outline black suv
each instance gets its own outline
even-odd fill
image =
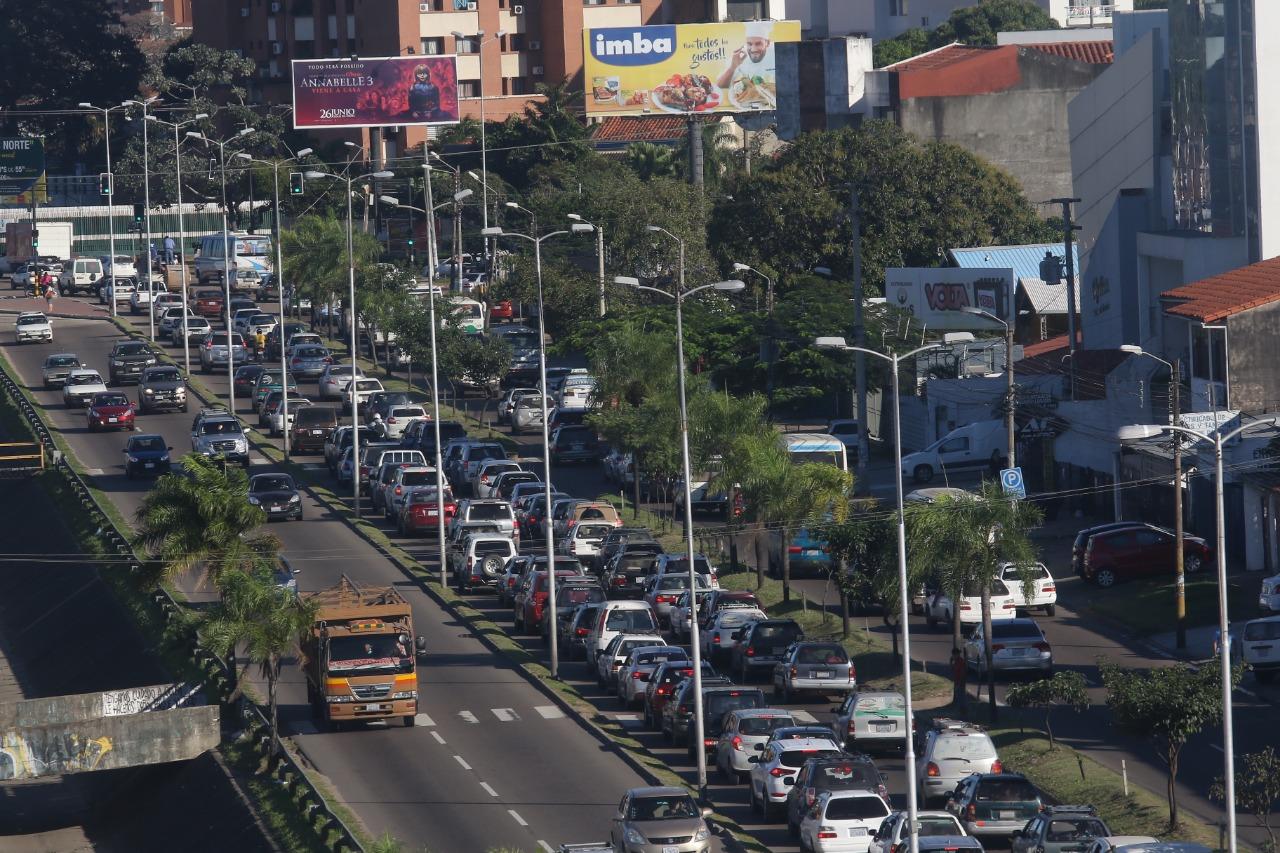
[[[643,597],[648,580],[652,576],[656,555],[648,552],[618,553],[601,581],[609,599],[637,599]]]
[[[137,382],[146,368],[157,363],[156,355],[144,342],[131,340],[117,341],[108,357],[108,384],[118,384],[128,381]]]
[[[889,794],[885,782],[887,778],[867,755],[852,753],[848,755],[810,758],[803,764],[796,776],[794,785],[789,792],[786,804],[787,823],[793,837],[798,837],[800,823],[805,815],[817,802],[819,796],[826,791],[849,790],[865,790],[878,794],[889,805]]]
[[[738,673],[740,682],[746,683],[754,673],[762,669],[772,673],[775,664],[781,660],[791,645],[804,639],[804,632],[793,619],[770,619],[752,623],[738,630],[739,642],[732,652],[731,668]]]

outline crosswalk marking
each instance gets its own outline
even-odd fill
[[[490,711],[501,721],[504,722],[519,721],[520,717],[516,714],[514,710],[510,708],[494,708]]]
[[[805,724],[813,724],[818,722],[816,717],[804,710],[794,710],[791,712],[793,717],[797,722]]]
[[[435,724],[431,717],[424,713],[417,713],[415,717],[415,726],[432,727],[436,725]]]
[[[469,710],[458,711],[458,716],[464,721],[468,723],[475,724],[479,722],[477,716]]]
[[[558,719],[566,717],[564,712],[556,706],[535,706],[534,710],[545,719]]]

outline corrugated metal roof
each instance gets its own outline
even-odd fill
[[[1068,311],[1067,284],[1050,285],[1038,278],[1019,278],[1018,282],[1035,312],[1041,315],[1066,315]],[[1075,290],[1077,313],[1080,307],[1080,283],[1078,275],[1075,282]]]
[[[1062,243],[1031,244],[1008,246],[994,246],[950,249],[950,254],[956,266],[964,268],[1012,268],[1016,279],[1040,279],[1039,263],[1048,251],[1061,258],[1062,254]],[[1076,270],[1080,270],[1078,245],[1073,243],[1073,263]]]

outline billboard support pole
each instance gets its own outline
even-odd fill
[[[704,161],[703,140],[701,132],[701,124],[697,116],[690,114],[688,118],[688,135],[690,183],[700,189],[704,186]]]
[[[850,186],[851,257],[852,263],[854,322],[853,334],[855,347],[865,347],[864,302],[861,249],[860,202],[859,192],[856,186]],[[868,493],[868,486],[866,478],[869,452],[867,421],[866,357],[862,352],[855,352],[855,416],[857,423],[857,455],[855,484],[859,493]]]

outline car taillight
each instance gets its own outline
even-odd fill
[[[851,661],[848,666],[848,681],[852,682],[856,681],[856,667]]]
[[[937,764],[931,761],[926,765],[926,776],[931,777],[938,777],[940,774],[940,770]]]
[[[831,827],[820,827],[817,837],[820,839],[834,839],[838,837],[837,831]]]
[[[788,775],[789,769],[780,766],[772,768],[769,772],[772,777],[779,778]]]
[[[704,738],[704,747],[716,746],[717,740],[714,738]]]
[[[743,742],[741,736],[735,735],[731,741],[732,748],[736,751],[742,751],[742,744]]]
[[[746,657],[754,657],[755,651],[753,647],[748,647],[745,652]]]
[[[714,644],[721,644],[721,636],[717,633],[712,636],[711,643]]]
[[[1050,644],[1046,642],[1039,642],[1034,645],[1034,648],[1042,652],[1050,652],[1051,648]]]
[[[625,576],[617,576],[614,580],[614,586],[624,586],[626,582]]]
[[[789,671],[790,671],[790,675],[794,678],[798,676],[798,667],[792,666]]]
[[[1052,584],[1047,584],[1042,587],[1042,592],[1049,593],[1056,592],[1056,586]]]
[[[1002,766],[1001,762],[997,759],[992,763],[991,768],[989,772],[993,774],[1002,774]]]
[[[403,489],[402,486],[398,485],[395,488],[394,493],[398,495],[403,493]]]
[[[579,628],[575,629],[575,635],[581,637],[585,637],[589,633],[587,629],[579,627]]]
[[[657,687],[655,691],[656,695],[662,696],[666,695],[671,692],[670,687],[663,685]]]
[[[960,610],[965,611],[972,610],[972,606],[971,603],[963,599],[960,604]]]
[[[803,549],[800,546],[796,545],[792,545],[788,547],[788,554],[801,554]]]

